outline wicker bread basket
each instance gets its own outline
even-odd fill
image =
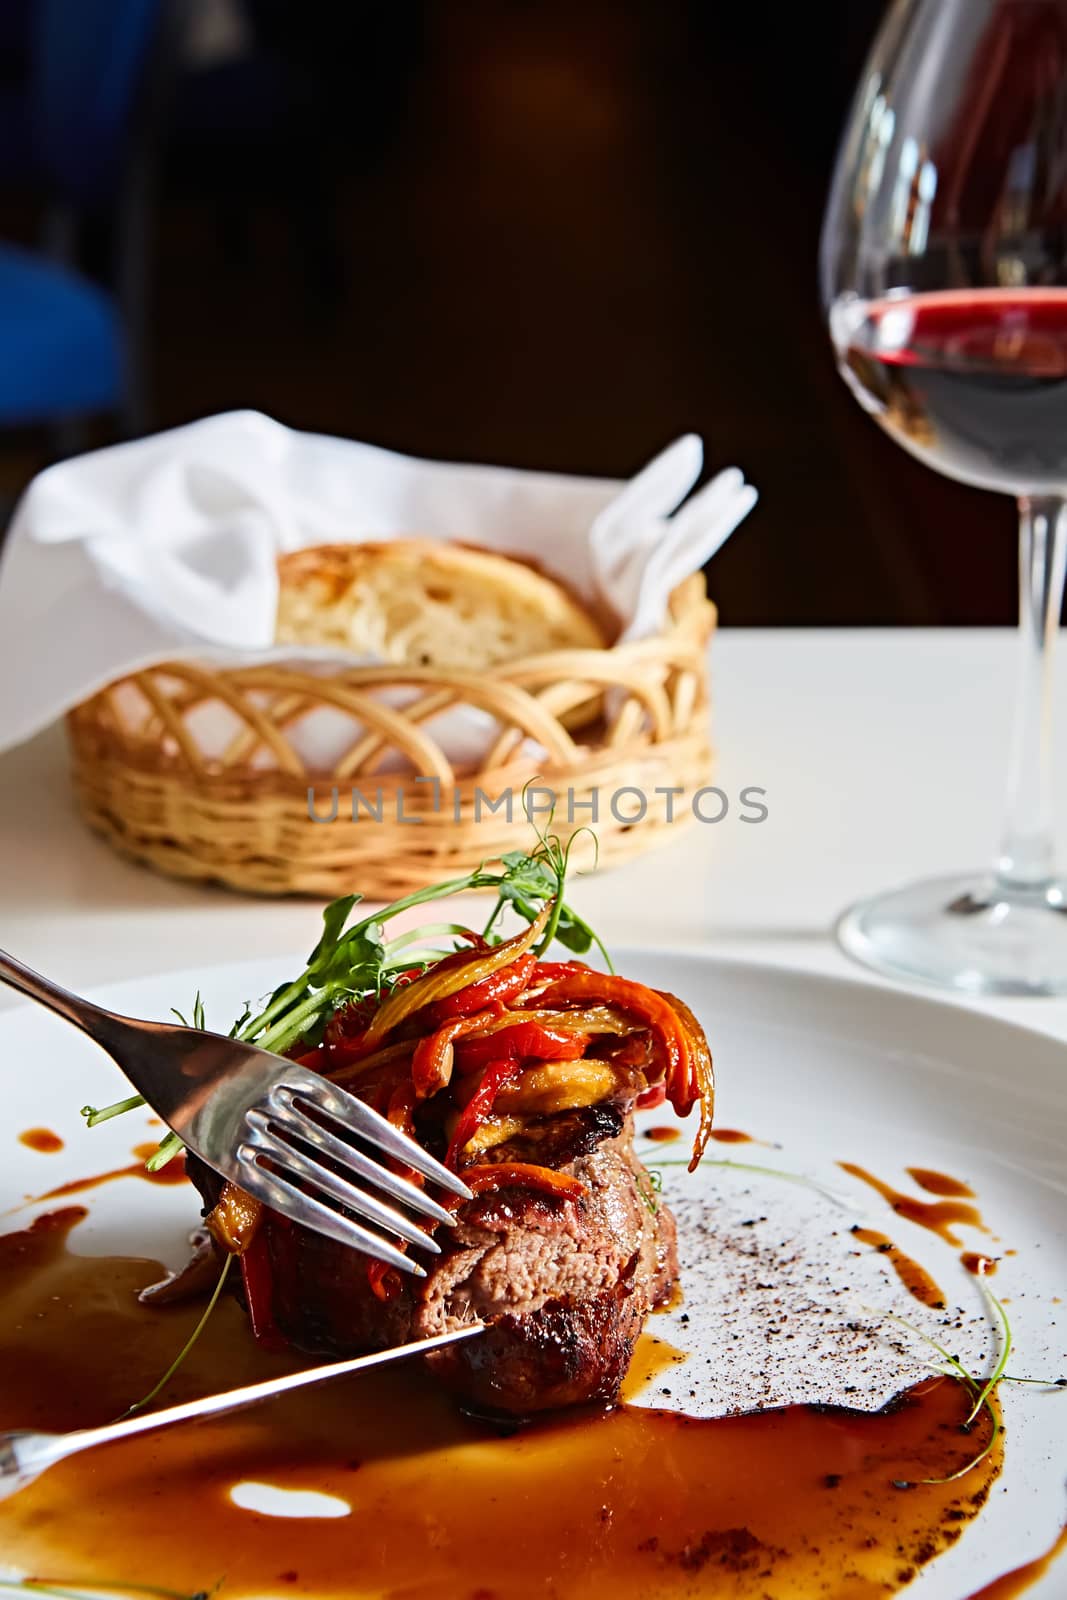
[[[214,668],[188,662],[158,664],[110,685],[76,707],[68,717],[75,791],[87,822],[124,854],[170,875],[267,895],[305,894],[328,898],[357,888],[370,897],[390,897],[461,872],[532,842],[522,794],[545,823],[549,789],[557,796],[551,827],[563,837],[595,822],[602,865],[641,853],[692,817],[691,795],[711,781],[706,648],[717,617],[699,574],[674,591],[669,624],[655,637],[606,649],[558,649],[477,674],[423,667],[342,667],[327,674],[293,664]],[[485,753],[473,763],[454,764],[433,732],[432,721],[465,706],[489,715]],[[309,757],[299,731],[311,714],[328,715],[342,752],[325,764]],[[591,864],[592,843],[576,839],[575,861]]]

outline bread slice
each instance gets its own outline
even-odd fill
[[[313,546],[280,557],[277,642],[337,648],[395,663],[474,671],[529,655],[569,647],[601,648],[608,642],[596,619],[560,584],[525,563],[474,547],[412,538],[377,542]]]

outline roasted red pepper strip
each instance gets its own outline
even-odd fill
[[[502,1057],[512,1059],[535,1058],[542,1061],[581,1059],[589,1042],[589,1035],[527,1022],[499,1029],[485,1036],[464,1038],[456,1047],[456,1062],[459,1069],[465,1071],[482,1066],[492,1060]]]
[[[454,1058],[454,1042],[463,1035],[476,1030],[502,1014],[505,1008],[502,1002],[496,1000],[493,1005],[472,1016],[458,1016],[419,1041],[414,1050],[411,1073],[417,1098],[426,1098],[447,1086],[451,1080]]]
[[[639,1110],[653,1109],[663,1104],[666,1099],[666,1087],[663,1082],[659,1082],[638,1094],[635,1104]]]
[[[286,1342],[279,1333],[273,1316],[273,1279],[267,1229],[260,1227],[249,1246],[239,1258],[244,1290],[254,1338],[262,1346],[268,1349],[281,1349],[286,1347]]]
[[[660,995],[642,984],[615,976],[585,970],[574,971],[550,984],[537,1000],[540,1007],[548,1007],[570,1001],[597,1001],[609,1004],[634,1017],[651,1032],[653,1041],[662,1059],[668,1098],[680,1116],[686,1116],[698,1098],[688,1032],[674,1007]]]
[[[381,1261],[371,1260],[367,1267],[367,1277],[375,1297],[384,1303],[395,1298],[402,1288],[401,1275],[396,1269]]]
[[[536,958],[531,952],[521,956],[505,968],[439,1001],[429,1009],[434,1024],[441,1024],[453,1018],[466,1016],[492,1002],[509,1002],[524,989],[536,963]],[[463,960],[470,961],[469,952],[463,952]],[[441,961],[436,970],[440,970],[445,964]]]
[[[580,1199],[588,1193],[586,1186],[574,1176],[535,1164],[519,1163],[488,1163],[469,1166],[463,1172],[463,1180],[475,1195],[507,1187],[519,1187],[534,1190],[558,1198]]]
[[[591,971],[586,963],[576,961],[560,962],[550,962],[538,961],[531,976],[531,986],[546,981],[553,981],[579,973]]]
[[[513,1058],[505,1057],[488,1064],[478,1088],[461,1113],[445,1156],[445,1165],[454,1170],[462,1151],[491,1112],[492,1106],[499,1092],[519,1075],[521,1063]]]
[[[395,1087],[384,1101],[384,1115],[391,1124],[417,1143],[414,1119],[415,1091],[414,1086],[408,1078]],[[425,1187],[424,1176],[405,1164],[399,1158],[389,1157],[387,1163],[391,1169],[417,1187]]]
[[[425,1007],[435,1005],[457,993],[511,966],[535,944],[544,931],[552,914],[554,901],[548,901],[530,925],[521,933],[486,952],[474,952],[459,964],[438,963],[409,985],[394,990],[374,1014],[363,1037],[367,1050],[380,1044],[391,1030]]]
[[[388,1121],[411,1137],[415,1136],[413,1109],[415,1097],[414,1087],[409,1080],[398,1085],[389,1096],[384,1111]],[[385,1303],[401,1292],[402,1280],[396,1269],[381,1261],[371,1260],[367,1266],[367,1278],[375,1297]],[[394,1160],[389,1160],[390,1167],[415,1185],[422,1187],[425,1181],[422,1175]],[[401,1241],[396,1241],[397,1248],[404,1251],[407,1246]]]

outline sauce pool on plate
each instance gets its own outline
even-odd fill
[[[674,1600],[683,1596],[807,1600],[848,1574],[850,1598],[873,1600],[895,1593],[962,1534],[984,1503],[1001,1467],[1000,1440],[985,1460],[954,1483],[924,1484],[965,1468],[989,1438],[989,1418],[964,1433],[971,1396],[951,1378],[926,1379],[877,1414],[807,1405],[710,1421],[631,1404],[548,1417],[518,1430],[468,1418],[410,1362],[203,1424],[166,1430],[66,1461],[0,1507],[0,1550],[21,1571],[76,1574],[80,1586],[153,1584],[192,1594],[225,1579],[229,1597],[285,1592],[348,1600],[375,1597],[526,1600],[549,1592],[564,1600]],[[0,1240],[0,1427],[71,1428],[113,1418],[148,1391],[187,1338],[202,1308],[139,1305],[136,1293],[162,1273],[152,1260],[74,1255],[66,1240],[86,1212],[72,1205]],[[223,1301],[159,1405],[304,1364],[256,1348],[237,1305]],[[248,1483],[327,1497],[331,1514],[299,1519],[242,1510],[231,1492]],[[654,1378],[684,1396],[685,1367],[665,1345]]]

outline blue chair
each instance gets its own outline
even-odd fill
[[[0,244],[0,425],[64,424],[101,411],[123,412],[129,427],[140,407],[137,350],[144,289],[143,247],[146,170],[143,142],[135,137],[138,113],[160,35],[163,0],[34,0],[29,17],[26,115],[33,166],[51,202],[45,254]],[[82,218],[106,210],[115,212],[118,224],[118,297],[110,295],[74,269],[74,245]]]

